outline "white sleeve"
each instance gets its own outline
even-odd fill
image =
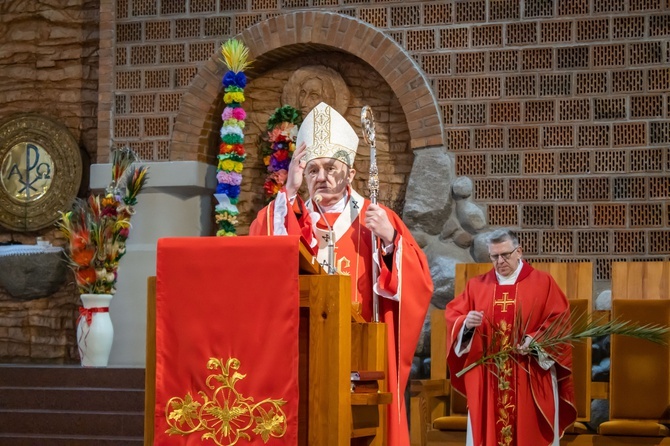
[[[462,343],[463,336],[465,332],[466,328],[465,329],[465,324],[463,324],[458,334],[458,340],[455,347],[455,352],[458,358],[469,352],[472,344],[472,336],[467,340],[465,344]]]

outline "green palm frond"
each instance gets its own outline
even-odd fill
[[[237,73],[243,71],[250,65],[251,61],[248,60],[249,50],[243,43],[235,39],[230,39],[223,44],[222,43],[221,51],[224,62],[230,71]]]
[[[645,340],[667,346],[670,327],[656,324],[645,324],[641,325],[631,321],[625,321],[618,319],[607,321],[604,316],[593,318],[588,314],[580,314],[571,321],[569,313],[564,313],[549,324],[546,329],[536,336],[530,343],[530,349],[537,351],[543,350],[551,355],[566,345],[570,345],[575,342],[581,342],[589,338],[595,338],[610,335],[616,335],[627,336]],[[497,364],[501,359],[517,353],[516,346],[523,337],[528,327],[524,326],[519,329],[520,333],[512,343],[514,347],[502,349],[496,344],[495,340],[488,346],[483,357],[456,373],[455,377],[460,377],[478,365],[487,364]],[[519,312],[516,320],[521,320]]]

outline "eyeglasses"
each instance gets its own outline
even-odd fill
[[[497,262],[501,257],[504,261],[508,261],[513,253],[519,248],[518,246],[511,251],[506,253],[494,254],[490,254],[489,256],[492,262]]]

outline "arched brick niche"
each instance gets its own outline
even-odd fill
[[[270,113],[281,104],[278,98],[290,72],[302,66],[314,64],[331,67],[343,76],[351,91],[351,98],[346,117],[356,128],[361,105],[370,104],[376,113],[380,177],[386,197],[380,197],[381,201],[400,211],[412,162],[412,151],[424,147],[444,145],[442,122],[438,105],[431,89],[422,73],[408,54],[392,40],[369,24],[339,14],[318,12],[296,12],[267,20],[248,29],[237,37],[249,47],[253,65],[246,72],[250,81],[246,89],[247,101],[244,106],[248,116],[245,132],[249,156],[245,165],[245,177],[240,204],[241,226],[246,226],[247,222],[263,204],[262,186],[264,171],[262,161],[252,148],[258,135],[263,132]],[[197,160],[213,164],[217,153],[222,101],[221,78],[226,69],[217,53],[200,69],[184,98],[175,122],[170,152],[170,160]],[[361,147],[355,166],[359,172],[356,188],[364,193],[370,154]]]
[[[345,52],[355,56],[367,63],[387,82],[397,97],[406,117],[411,137],[410,144],[413,149],[431,146],[443,145],[443,127],[437,102],[427,80],[409,55],[394,41],[377,29],[362,21],[336,13],[304,11],[273,17],[246,30],[238,36],[250,50],[251,57],[255,60],[254,69],[248,73],[252,78],[278,61],[292,56],[320,50],[324,47]],[[197,153],[201,159],[205,149],[203,143],[207,136],[202,133],[208,119],[212,118],[217,106],[212,99],[219,99],[220,79],[225,67],[216,54],[201,69],[194,79],[188,92],[184,95],[181,109],[175,123],[171,153],[171,160],[184,159],[186,154]]]

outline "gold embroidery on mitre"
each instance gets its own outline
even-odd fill
[[[331,107],[322,109],[314,108],[314,145],[307,150],[311,152],[309,159],[327,157],[339,160],[351,167],[354,158],[350,156],[349,151],[346,147],[342,146],[334,140],[333,130],[334,124],[331,115]]]
[[[331,121],[330,112],[330,108],[326,108],[322,110],[316,109],[314,111],[314,136],[313,145],[310,151],[313,153],[313,157],[321,157],[327,155],[329,151]]]
[[[300,146],[304,141],[306,145],[306,154],[304,160],[308,163],[315,158],[329,158],[336,159],[352,167],[358,147],[359,141],[358,135],[344,117],[326,103],[321,102],[308,113],[301,125],[297,137],[296,145]]]
[[[259,435],[265,444],[271,437],[280,438],[286,434],[286,415],[280,407],[287,403],[282,399],[266,399],[254,404],[253,397],[245,397],[235,389],[236,383],[248,375],[236,372],[240,366],[240,360],[230,357],[224,365],[221,359],[212,358],[206,363],[209,370],[221,369],[221,373],[208,375],[205,385],[212,391],[210,396],[204,391],[198,391],[203,402],[195,401],[189,392],[184,398],[172,397],[165,406],[166,420],[170,428],[164,431],[170,435],[188,435],[198,432],[203,432],[201,440],[211,440],[218,446],[232,446],[242,438],[251,441],[251,434]]]

